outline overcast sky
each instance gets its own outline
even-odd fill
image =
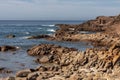
[[[120,12],[120,0],[0,0],[0,20],[81,20],[94,18],[99,15],[118,15]]]

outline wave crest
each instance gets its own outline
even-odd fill
[[[54,27],[56,25],[53,24],[51,25],[42,25],[40,26],[45,26]]]

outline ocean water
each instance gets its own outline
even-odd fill
[[[2,21],[1,19],[0,24],[0,46],[5,45],[17,46],[20,47],[20,50],[13,52],[0,52],[0,67],[4,67],[13,71],[13,73],[12,74],[8,74],[0,73],[0,77],[4,77],[13,75],[16,71],[23,69],[30,68],[34,68],[41,64],[34,63],[35,58],[31,56],[27,55],[27,54],[26,50],[30,48],[35,45],[42,44],[42,43],[55,44],[67,47],[71,47],[76,48],[80,50],[86,50],[84,49],[88,48],[92,46],[88,45],[84,42],[75,42],[55,41],[50,41],[43,39],[26,39],[27,37],[35,35],[46,34],[50,35],[54,34],[55,30],[59,28],[54,24],[79,24],[85,21],[31,21],[14,21],[16,20],[10,21]],[[10,38],[6,38],[7,34],[8,36],[9,34],[13,34],[17,37],[13,38],[9,39]]]

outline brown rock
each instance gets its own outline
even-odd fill
[[[1,67],[0,69],[0,73],[8,73],[6,74],[11,73],[12,73],[12,71],[6,68]]]
[[[25,70],[18,71],[16,74],[16,77],[27,77],[30,72],[31,74],[31,70],[29,69]]]
[[[22,78],[24,77],[20,78],[22,77],[16,77],[15,80],[27,80],[27,78],[26,77]]]
[[[53,77],[48,80],[65,80],[65,78],[61,76],[57,75]]]
[[[13,38],[17,36],[14,36],[16,35],[10,34],[5,37],[7,38]]]
[[[119,55],[115,55],[117,56],[114,56],[113,60],[113,64],[114,66],[117,62],[118,61],[120,60],[120,56]]]
[[[74,73],[74,74],[70,76],[69,80],[79,80],[79,77],[77,73]]]
[[[42,80],[43,78],[43,76],[39,75],[36,80]]]
[[[4,80],[16,80],[15,77],[9,77]]]
[[[29,74],[28,73],[27,79],[30,80],[36,80],[39,75],[38,72],[34,72]]]
[[[0,47],[0,51],[4,52],[7,51],[15,51],[19,48],[17,47],[11,46],[5,45],[7,46],[2,46]]]
[[[49,57],[47,56],[43,56],[43,57],[39,59],[40,64],[41,63],[45,63],[49,61]]]
[[[47,71],[47,68],[44,66],[39,66],[35,69],[38,71],[43,71],[41,72],[46,71]]]

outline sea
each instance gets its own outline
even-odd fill
[[[87,45],[87,43],[83,42],[75,42],[57,41],[51,41],[43,39],[27,39],[27,37],[32,36],[44,34],[51,35],[53,35],[55,32],[59,27],[54,25],[57,24],[79,24],[85,22],[82,20],[0,20],[0,46],[2,46],[7,45],[20,47],[20,49],[14,52],[9,52],[11,51],[5,52],[0,52],[0,68],[3,68],[8,69],[12,71],[12,73],[8,74],[4,73],[0,73],[0,77],[12,76],[18,71],[24,69],[31,68],[35,68],[41,64],[35,63],[35,57],[29,56],[26,51],[30,48],[36,45],[41,44],[53,44],[60,45],[66,47],[72,48],[76,48],[81,51],[83,51],[87,48],[93,47],[91,45]],[[14,38],[7,38],[6,36],[11,34],[17,36]]]

